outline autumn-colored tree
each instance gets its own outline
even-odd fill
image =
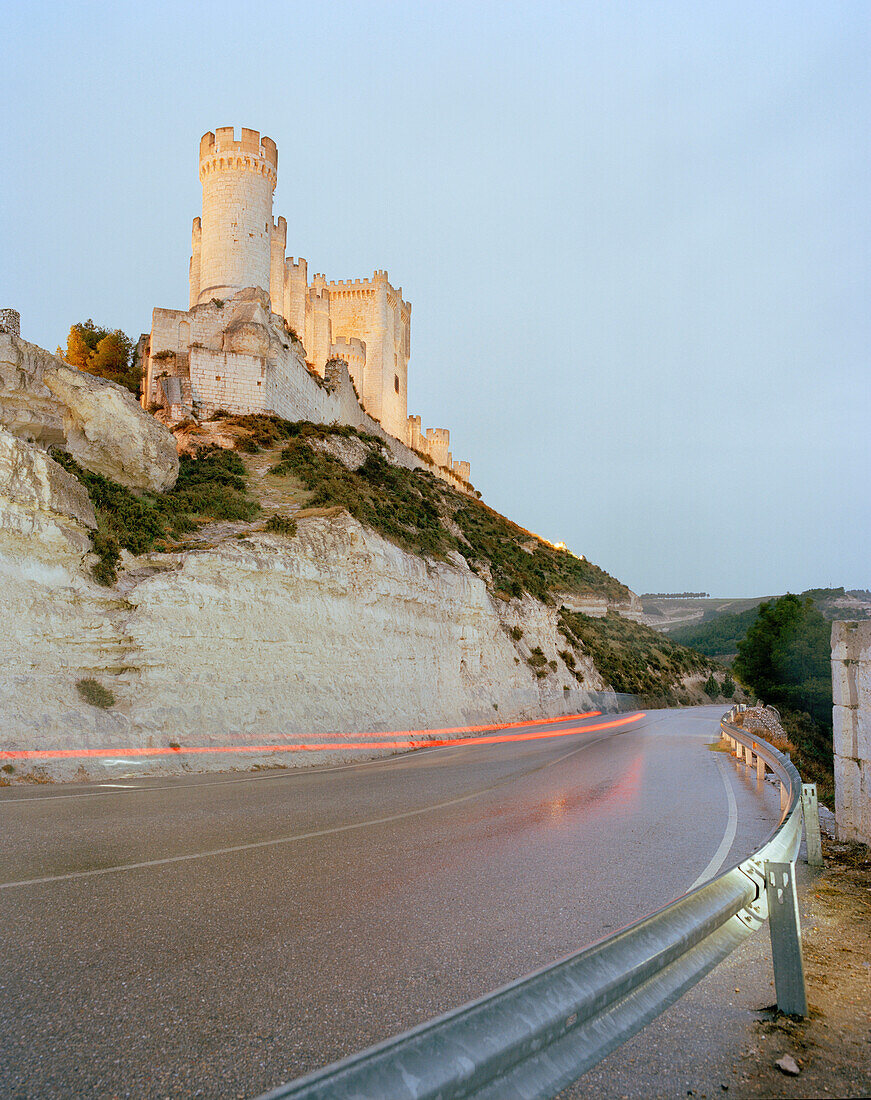
[[[123,385],[136,395],[140,394],[141,368],[134,360],[134,349],[131,341],[121,330],[107,330],[96,325],[92,319],[71,326],[65,352],[59,348],[58,352],[68,363],[76,368]]]

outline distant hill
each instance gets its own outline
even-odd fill
[[[766,595],[741,598],[713,597],[697,594],[644,594],[641,598],[645,624],[661,632],[671,633],[678,628],[711,621],[725,614],[735,614],[757,606],[766,600],[775,597]]]
[[[668,633],[673,640],[707,655],[726,660],[736,654],[739,642],[757,616],[759,603],[765,602],[765,598],[760,598],[750,607],[735,613],[728,612],[701,617],[694,623],[675,625]],[[866,590],[855,590],[847,591],[843,588],[817,588],[800,593],[803,598],[809,597],[826,619],[860,619],[871,618],[871,594]]]
[[[669,632],[669,637],[681,644],[697,650],[709,656],[724,657],[734,657],[737,652],[738,643],[745,635],[758,613],[758,605],[736,614],[722,614],[711,620],[677,628]]]

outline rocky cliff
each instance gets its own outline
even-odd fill
[[[579,660],[582,683],[559,660],[558,612],[532,599],[495,600],[463,560],[436,562],[402,550],[344,513],[300,519],[294,538],[251,530],[245,538],[227,537],[193,551],[126,556],[116,587],[101,587],[89,576],[88,526],[93,522],[86,497],[69,504],[64,494],[78,484],[44,454],[40,459],[59,485],[54,493],[16,503],[16,517],[26,513],[34,522],[6,522],[11,503],[2,502],[0,614],[5,626],[0,642],[0,667],[15,671],[3,677],[0,705],[4,749],[115,749],[121,764],[105,758],[15,761],[16,772],[67,777],[123,770],[125,749],[267,745],[319,735],[465,725],[581,710],[588,702],[586,691],[606,686],[590,661]],[[541,679],[522,656],[537,647],[558,669]],[[106,708],[88,702],[80,686],[92,680],[114,698]],[[2,433],[3,453],[18,452],[18,467],[37,450]],[[184,754],[156,757],[152,767],[175,768],[191,765]],[[196,767],[228,767],[222,754],[200,754]],[[288,757],[265,753],[244,756],[243,766]]]
[[[630,590],[595,566],[543,542],[428,474],[395,465],[379,439],[351,429],[238,417],[180,433],[183,453],[178,482],[170,492],[131,491],[56,452],[57,462],[37,446],[0,429],[0,664],[1,782],[39,776],[65,778],[161,770],[304,763],[314,758],[280,747],[330,743],[316,761],[360,759],[362,753],[342,747],[363,734],[499,723],[582,711],[609,686],[594,664],[584,630],[608,630],[594,639],[612,678],[660,668],[662,653],[641,647],[626,665],[622,632],[647,630],[627,621],[615,634],[612,608],[634,611]],[[605,620],[574,614],[548,594],[552,589],[583,605],[586,594]],[[675,665],[667,683],[686,686],[692,667]],[[218,437],[246,455],[213,446]]]

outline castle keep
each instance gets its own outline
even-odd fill
[[[370,279],[330,281],[321,273],[309,277],[306,259],[286,257],[287,224],[285,218],[274,219],[272,206],[279,158],[275,141],[243,127],[239,141],[232,127],[204,134],[199,146],[199,177],[203,188],[202,215],[193,220],[189,310],[154,309],[150,336],[141,342],[145,373],[143,405],[163,407],[170,419],[209,415],[219,408],[234,413],[274,413],[287,419],[351,424],[392,438],[424,458],[442,478],[468,489],[469,463],[452,460],[447,429],[422,429],[420,416],[407,416],[407,393],[411,306],[391,284],[386,271],[376,270]]]

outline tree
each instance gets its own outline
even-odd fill
[[[96,325],[91,318],[71,326],[65,353],[58,349],[58,353],[71,365],[78,369],[107,379],[124,386],[138,397],[141,378],[141,366],[134,362],[134,350],[132,342],[121,330],[107,330]]]
[[[711,673],[704,685],[704,691],[710,698],[715,699],[720,695],[720,687],[713,673]]]
[[[735,690],[735,684],[731,675],[727,670],[721,689],[722,694],[725,698],[730,699],[734,696]]]
[[[815,731],[803,747],[823,759],[832,757],[832,698],[830,662],[830,626],[810,599],[788,594],[779,599],[760,605],[756,618],[739,644],[734,669],[741,681],[763,699],[779,708],[809,715],[808,729]]]

